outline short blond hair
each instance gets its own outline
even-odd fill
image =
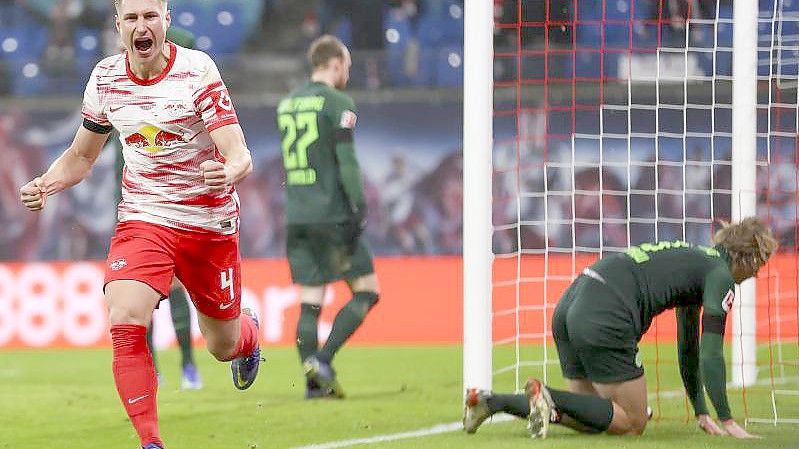
[[[329,60],[336,58],[343,58],[346,46],[341,40],[334,36],[330,35],[323,35],[313,41],[310,45],[307,54],[308,61],[312,69],[316,69],[326,66]]]
[[[121,4],[123,0],[113,0],[113,3],[116,10],[118,11]],[[166,10],[168,5],[168,0],[161,0],[162,5],[164,10]]]
[[[750,268],[755,270],[765,264],[778,247],[778,242],[768,227],[758,217],[748,217],[736,224],[732,224],[722,221],[722,229],[716,232],[713,239],[714,243],[724,248],[730,256],[733,263],[743,268]]]

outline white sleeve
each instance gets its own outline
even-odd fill
[[[101,127],[112,127],[105,113],[104,102],[105,95],[100,94],[100,83],[97,81],[100,76],[100,64],[98,64],[91,73],[85,89],[81,111],[82,117],[87,120]]]
[[[237,115],[232,100],[216,65],[211,58],[206,55],[205,59],[206,67],[198,86],[193,96],[195,109],[202,119],[206,127],[209,132],[226,125],[238,123]]]

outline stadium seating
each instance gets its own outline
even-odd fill
[[[596,1],[578,1],[576,16],[579,21],[598,21],[602,19],[602,2]],[[576,14],[573,10],[571,14]]]
[[[544,74],[543,61],[535,57],[524,57],[521,74],[527,79],[575,75],[588,78],[617,77],[618,61],[631,48],[633,53],[653,53],[657,46],[684,46],[685,34],[666,23],[656,24],[660,12],[658,2],[637,0],[615,0],[597,1],[579,0],[563,4],[575,9],[565,14],[579,22],[564,33],[575,33],[575,65],[570,53],[549,54],[548,74]],[[410,18],[387,11],[383,22],[385,55],[382,59],[387,82],[393,86],[434,86],[453,87],[462,84],[463,0],[420,0],[420,16]],[[250,35],[257,30],[264,7],[264,1],[240,0],[170,0],[173,23],[195,33],[198,48],[220,58],[240,52]],[[42,80],[49,71],[40,61],[48,42],[48,27],[26,9],[4,1],[0,6],[0,62],[12,69],[7,71],[15,92],[34,96],[48,89]],[[732,46],[732,25],[722,22],[713,27],[693,24],[690,39],[691,47],[703,49],[716,48],[714,52],[694,51],[704,72],[725,76],[732,75],[732,54],[726,49]],[[770,16],[775,11],[783,20],[773,25],[774,45],[795,46],[799,41],[799,1],[759,0],[761,17]],[[82,80],[102,53],[99,30],[81,26],[74,32],[75,64]],[[791,49],[776,50],[771,54],[764,48],[759,55],[761,77],[771,72],[795,77],[799,72],[799,53]],[[352,23],[344,17],[334,32],[347,44],[352,44]],[[761,23],[759,29],[761,46],[770,47],[772,24]],[[719,4],[719,15],[724,21],[732,18],[732,2],[724,1]],[[417,73],[406,73],[409,57],[418,54]],[[570,51],[571,36],[556,44]],[[408,53],[414,40],[420,45],[418,53]]]
[[[237,53],[242,47],[247,37],[257,23],[246,17],[253,13],[252,4],[257,2],[247,2],[239,0],[223,0],[219,1],[179,1],[170,3],[172,11],[173,23],[195,34],[195,43],[196,47],[216,57]]]
[[[13,80],[12,92],[16,95],[36,95],[44,92],[48,86],[41,69],[40,60],[44,53],[48,40],[48,30],[42,26],[26,28],[16,25],[0,29],[0,53],[8,66]]]
[[[27,59],[34,59],[42,56],[47,45],[48,39],[48,33],[47,29],[41,26],[37,27],[27,28],[20,26],[13,26],[0,29],[0,48],[4,59],[18,60]]]
[[[408,51],[408,44],[413,37],[413,33],[410,21],[402,15],[388,10],[385,15],[384,22],[384,34],[386,54],[386,71],[392,85],[397,86],[404,86],[408,84],[410,80],[405,71],[406,52]]]
[[[353,41],[352,34],[352,24],[349,18],[342,18],[337,24],[334,33],[346,46],[351,46]]]
[[[209,20],[210,24],[207,30],[208,35],[212,43],[210,51],[215,54],[231,54],[240,50],[247,36],[247,29],[244,19],[245,15],[243,6],[237,2],[227,1],[215,2],[211,10]]]
[[[100,33],[94,29],[81,27],[75,31],[74,40],[75,55],[77,67],[79,72],[88,76],[94,65],[101,55],[102,45]]]
[[[462,85],[462,51],[461,47],[463,42],[463,3],[458,1],[433,0],[425,3],[425,14],[418,19],[417,37],[421,49],[418,64],[418,71],[411,83],[418,86],[428,86],[441,85],[447,87]],[[453,66],[454,59],[461,59],[457,63],[457,67]]]
[[[418,38],[422,46],[438,46],[454,44],[458,44],[462,42],[463,34],[463,6],[458,2],[450,1],[448,2],[443,2],[438,6],[428,11],[419,19],[418,28]]]
[[[733,37],[732,25],[728,23],[718,23],[716,33],[716,50],[715,54],[716,60],[715,75],[732,76],[732,52],[731,52]],[[718,14],[722,16],[723,12],[721,9]],[[731,11],[729,11],[730,17],[731,15]]]
[[[463,85],[463,47],[459,46],[453,46],[451,47],[442,47],[437,56],[436,67],[436,73],[435,84],[440,87],[457,87]]]
[[[197,47],[202,50],[208,50],[199,44],[208,41],[202,39],[211,24],[209,19],[207,11],[200,3],[183,2],[171,5],[172,13],[172,18],[174,25],[178,26],[194,34],[196,41]]]

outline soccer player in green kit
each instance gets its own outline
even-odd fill
[[[777,247],[777,242],[766,227],[757,218],[749,217],[736,224],[724,224],[714,237],[715,247],[697,246],[680,241],[645,244],[603,258],[584,270],[566,291],[556,307],[553,317],[552,330],[564,376],[569,382],[569,392],[546,387],[537,379],[528,380],[525,395],[499,394],[473,389],[467,391],[464,415],[464,430],[473,434],[484,420],[500,411],[528,419],[532,438],[546,437],[550,423],[558,423],[582,432],[622,435],[642,435],[648,420],[646,383],[637,345],[655,316],[670,308],[676,308],[678,327],[678,359],[684,387],[693,406],[699,427],[712,435],[729,435],[736,438],[755,438],[733,420],[727,399],[723,339],[726,316],[734,302],[734,285],[756,275]],[[721,426],[711,418],[705,400],[705,390],[711,399]]]
[[[359,165],[356,158],[353,139],[357,111],[351,97],[340,91],[347,86],[351,64],[350,53],[345,45],[333,36],[325,35],[312,42],[307,54],[312,72],[310,80],[280,102],[277,111],[277,124],[282,136],[282,152],[286,175],[287,209],[287,253],[293,282],[300,287],[301,311],[297,326],[297,346],[306,377],[306,398],[335,397],[344,397],[331,364],[336,353],[361,324],[369,311],[378,301],[379,291],[370,251],[362,232],[364,228],[367,209]],[[330,335],[322,349],[318,347],[318,322],[327,284],[342,279],[347,282],[353,297],[336,315]]]

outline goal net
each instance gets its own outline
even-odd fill
[[[736,5],[736,20],[730,0],[546,0],[542,2],[494,0],[492,92],[483,92],[469,64],[470,34],[482,30],[466,8],[465,127],[465,236],[464,385],[518,391],[530,376],[563,386],[550,326],[551,315],[562,293],[584,267],[603,255],[645,242],[682,240],[707,245],[720,222],[755,214],[766,220],[778,236],[782,247],[755,280],[743,284],[728,323],[726,354],[732,407],[749,422],[799,422],[799,333],[799,262],[797,256],[799,186],[798,159],[797,66],[799,59],[799,1],[761,0],[748,7]],[[670,417],[677,403],[679,418],[691,416],[678,375],[675,314],[669,311],[658,317],[640,344],[655,416]],[[489,117],[493,151],[485,157],[479,134],[473,134],[475,96],[493,96],[493,117]],[[491,178],[479,170],[480,157],[490,158]],[[478,180],[488,181],[488,200],[473,186]],[[487,244],[477,237],[487,226],[491,229]],[[489,261],[480,266],[471,259],[484,256]],[[480,206],[491,222],[477,216]],[[478,269],[489,270],[489,276],[479,277]],[[481,55],[472,47],[472,60]]]

